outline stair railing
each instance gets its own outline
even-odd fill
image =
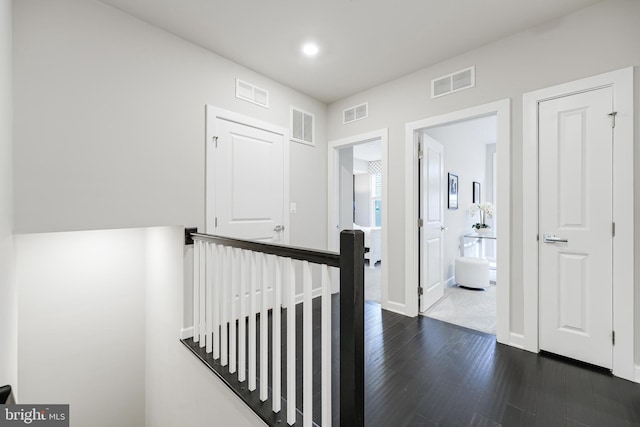
[[[333,421],[332,373],[336,368],[332,363],[332,298],[331,269],[340,269],[339,382],[339,424],[352,427],[364,426],[364,234],[358,230],[346,230],[340,234],[340,253],[228,238],[192,232],[187,234],[194,244],[193,316],[192,343],[227,372],[217,374],[232,375],[237,383],[246,385],[250,394],[258,394],[260,402],[271,401],[272,414],[279,414],[286,404],[286,422],[290,425],[310,426],[314,425],[331,426]],[[313,318],[314,298],[316,307],[320,302],[320,417],[314,417],[314,380]],[[302,316],[302,354],[296,352],[296,311]],[[320,288],[313,290],[312,267],[315,263],[320,270]],[[294,262],[301,264],[301,296],[296,293],[298,284]],[[297,378],[296,363],[298,357],[302,358],[302,376]],[[302,391],[301,408],[297,408],[296,390],[301,386]],[[268,423],[279,418],[265,417],[263,412],[255,411]]]

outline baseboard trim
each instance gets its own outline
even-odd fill
[[[520,349],[525,349],[525,340],[524,335],[511,332],[509,335],[509,345]]]
[[[393,302],[387,302],[383,304],[381,304],[382,308],[382,309],[399,314],[407,316],[406,311],[406,305]]]
[[[193,336],[193,326],[189,327],[180,329],[180,339],[182,340],[190,338],[194,337]]]
[[[456,284],[455,280],[455,276],[453,276],[451,277],[445,281],[446,286],[454,286]]]
[[[640,383],[640,365],[635,365],[635,381],[636,383]]]

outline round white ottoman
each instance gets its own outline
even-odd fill
[[[489,261],[483,258],[463,257],[456,259],[455,266],[455,280],[458,285],[470,288],[477,288],[482,289],[488,287],[490,283],[489,272]]]

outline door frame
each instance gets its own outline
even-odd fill
[[[329,141],[327,145],[328,186],[327,209],[327,241],[329,250],[339,251],[339,236],[334,232],[339,223],[339,176],[339,149],[377,140],[381,141],[382,184],[381,237],[381,256],[383,261],[381,265],[381,305],[383,309],[389,309],[388,292],[388,268],[389,264],[388,255],[388,179],[388,128],[383,128],[370,132],[351,136],[337,140]],[[338,292],[339,284],[334,281],[334,292]]]
[[[283,139],[283,221],[284,228],[282,244],[288,244],[290,240],[290,220],[289,205],[290,201],[289,168],[290,149],[289,138],[289,130],[283,127],[211,105],[206,103],[205,108],[205,184],[204,192],[205,194],[205,216],[204,221],[205,233],[209,231],[208,222],[208,213],[212,211],[216,212],[215,199],[215,188],[206,184],[209,182],[209,171],[208,166],[209,162],[215,161],[215,150],[209,149],[217,130],[209,126],[210,121],[215,124],[216,119],[221,119],[256,128],[282,135]]]
[[[418,132],[423,129],[440,125],[493,114],[497,115],[497,129],[496,152],[498,166],[497,171],[497,197],[499,201],[497,220],[497,275],[496,282],[498,283],[496,295],[497,321],[496,337],[498,342],[510,345],[521,346],[517,336],[510,335],[511,253],[511,99],[505,99],[405,124],[405,186],[406,190],[405,207],[405,300],[402,313],[412,317],[418,315],[418,297],[417,288],[419,284],[418,234],[417,229],[419,199],[418,188],[418,167],[417,154]]]
[[[605,87],[613,87],[614,109],[617,113],[615,125],[615,142],[613,146],[613,220],[617,226],[613,244],[613,326],[616,336],[613,352],[613,375],[640,383],[640,368],[637,373],[634,361],[634,258],[634,150],[633,67],[623,69],[523,94],[523,229],[523,279],[524,305],[524,349],[539,353],[539,290],[538,275],[539,265],[538,242],[538,196],[538,110],[540,102]]]

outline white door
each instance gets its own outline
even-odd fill
[[[444,194],[445,183],[443,151],[443,145],[426,136],[422,149],[423,154],[420,163],[420,216],[422,223],[420,230],[420,282],[421,292],[419,304],[421,313],[425,311],[444,296],[443,271]]]
[[[613,104],[612,88],[594,90],[539,103],[539,289],[540,349],[607,368],[612,368],[612,216],[613,131],[610,116]]]
[[[206,180],[207,204],[206,233],[230,237],[261,241],[286,243],[284,224],[285,165],[284,148],[285,139],[283,134],[273,130],[268,125],[258,126],[254,123],[246,123],[234,116],[230,118],[219,114],[215,114],[215,110],[207,107],[207,175]]]

